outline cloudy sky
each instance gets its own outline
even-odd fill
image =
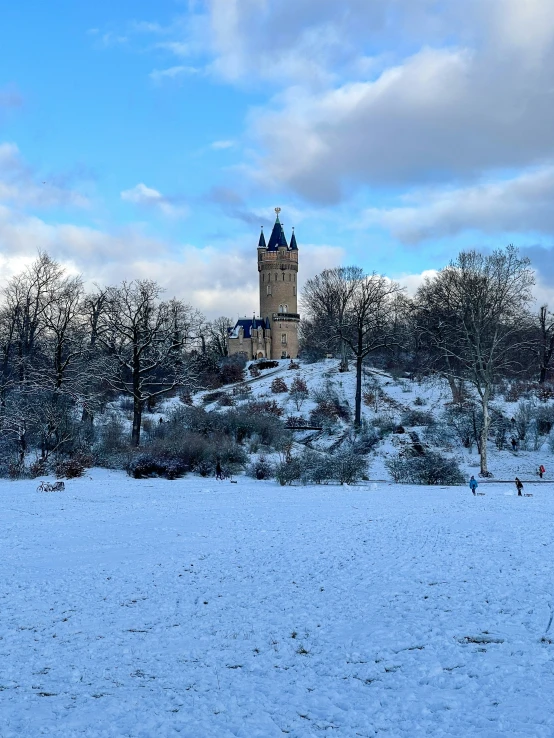
[[[260,226],[271,227],[274,206],[280,206],[286,231],[296,228],[303,278],[338,263],[355,263],[399,279],[413,288],[422,274],[441,267],[463,247],[488,249],[512,242],[530,256],[537,271],[539,298],[554,300],[554,110],[554,14],[551,0],[140,0],[80,3],[73,0],[6,0],[0,26],[0,269],[3,280],[44,249],[92,282],[113,283],[125,278],[151,277],[210,315],[249,313],[256,307],[255,249]]]

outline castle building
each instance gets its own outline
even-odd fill
[[[280,208],[275,208],[276,220],[267,245],[262,227],[257,250],[257,257],[259,277],[260,310],[258,317],[239,319],[234,328],[229,330],[228,341],[228,355],[243,353],[246,359],[265,358],[273,359],[298,358],[298,325],[300,318],[297,309],[298,248],[294,231],[288,245],[283,227],[279,219]]]

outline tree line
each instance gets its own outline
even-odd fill
[[[535,313],[533,293],[534,276],[529,259],[521,256],[515,247],[509,246],[486,255],[475,250],[464,251],[434,276],[426,278],[413,297],[408,297],[399,284],[381,275],[367,273],[355,266],[325,270],[307,282],[301,298],[303,315],[302,340],[305,355],[315,359],[330,353],[341,357],[341,369],[347,371],[349,360],[354,361],[356,374],[355,425],[361,424],[363,362],[382,362],[385,366],[420,376],[434,374],[442,376],[451,387],[453,403],[461,403],[469,387],[480,404],[480,443],[481,475],[488,475],[487,444],[490,427],[490,404],[496,385],[503,380],[523,378],[545,385],[553,364],[554,346],[554,316],[545,304]]]
[[[107,402],[122,394],[130,398],[133,408],[131,438],[133,446],[139,446],[143,412],[160,398],[178,390],[192,391],[213,381],[227,352],[225,338],[230,321],[224,317],[209,322],[199,311],[177,299],[163,300],[162,287],[150,280],[139,280],[86,291],[81,277],[70,275],[46,253],[41,253],[30,266],[9,280],[2,290],[0,305],[0,442],[7,453],[16,449],[17,463],[22,465],[31,447],[39,449],[41,459],[76,447],[76,437],[92,433],[95,416],[102,412]]]

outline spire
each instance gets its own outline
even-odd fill
[[[279,219],[279,214],[282,208],[275,208],[276,216],[276,220],[267,247],[269,251],[276,251],[278,248],[283,246],[288,248],[288,246],[282,225]]]
[[[292,235],[290,243],[290,249],[293,250],[298,250],[298,248],[294,230],[294,226],[292,230]]]
[[[263,249],[267,248],[266,244],[265,237],[263,230],[263,226],[261,226],[261,232],[258,245],[258,248],[263,248]]]

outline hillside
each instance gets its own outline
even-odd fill
[[[368,429],[378,428],[379,439],[367,457],[369,466],[368,477],[372,480],[392,480],[384,461],[412,446],[414,432],[426,450],[434,451],[458,464],[464,475],[478,474],[479,457],[475,443],[466,448],[443,414],[452,407],[451,394],[447,382],[437,377],[422,381],[394,377],[386,372],[370,368],[364,373],[364,401],[362,408],[364,423]],[[289,361],[279,361],[277,367],[264,370],[258,378],[251,378],[246,371],[246,384],[251,392],[245,396],[235,395],[237,385],[220,388],[214,396],[229,395],[237,408],[255,400],[276,402],[283,410],[283,419],[300,416],[309,422],[310,414],[316,409],[318,397],[330,393],[335,395],[351,417],[353,412],[355,391],[355,371],[340,373],[337,359],[329,359],[322,362],[310,364],[298,362],[299,369],[289,369]],[[537,467],[542,463],[546,468],[545,480],[549,478],[552,467],[554,445],[547,432],[534,433],[533,418],[537,412],[554,419],[554,403],[552,399],[542,402],[522,388],[519,400],[508,401],[500,393],[491,404],[497,420],[492,430],[489,445],[489,468],[494,477],[489,481],[511,479],[518,475],[523,481],[537,481]],[[354,438],[350,419],[337,417],[325,424],[321,431],[294,431],[295,450],[298,454],[306,445],[320,452],[345,450]],[[305,380],[309,395],[298,410],[289,392],[273,393],[271,387],[274,378],[282,378],[289,389],[295,376]],[[194,395],[194,405],[218,412],[227,412],[218,400],[206,402],[215,393],[205,391]],[[495,428],[501,421],[505,427],[503,448],[498,448]],[[512,450],[510,439],[518,436],[518,450]],[[176,399],[165,403],[165,412],[175,406]],[[530,416],[520,421],[522,408]],[[526,435],[526,440],[519,440],[522,427]],[[400,425],[403,433],[394,432]],[[164,417],[163,411],[155,418]]]

